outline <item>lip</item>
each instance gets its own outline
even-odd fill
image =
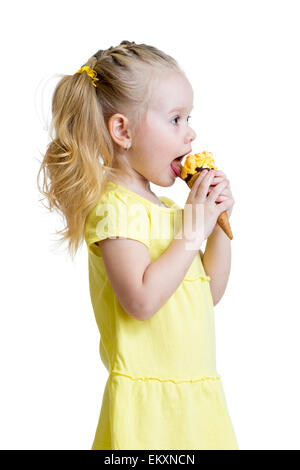
[[[182,155],[181,155],[180,159],[181,157],[181,162],[183,158],[192,152],[192,150],[191,148],[188,152]]]
[[[174,176],[179,177],[181,177],[181,172],[183,167],[182,162],[183,158],[192,152],[192,149],[190,149],[189,152],[186,153],[180,156],[180,160],[178,160],[174,159],[170,164],[171,170]],[[178,156],[177,158],[179,158]]]

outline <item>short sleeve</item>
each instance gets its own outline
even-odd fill
[[[169,208],[177,210],[181,210],[182,208],[171,199],[168,197],[164,196],[160,196],[159,198],[162,202],[166,204],[168,208]]]
[[[142,242],[149,248],[150,246],[150,221],[147,209],[141,202],[132,195],[126,192],[112,190],[104,194],[98,204],[89,214],[86,221],[85,230],[85,238],[88,248],[96,242],[109,238],[115,239],[118,237],[128,238]]]

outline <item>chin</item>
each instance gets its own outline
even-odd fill
[[[175,178],[169,177],[171,178],[166,178],[164,181],[163,179],[157,180],[150,180],[152,183],[158,186],[164,187],[168,187],[173,186],[177,178]]]

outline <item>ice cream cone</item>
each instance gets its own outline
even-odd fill
[[[199,171],[195,173],[188,182],[189,183],[187,183],[190,189],[191,189],[198,176],[200,172],[201,171]]]
[[[227,211],[223,211],[219,216],[217,220],[218,225],[221,227],[231,241],[233,238],[228,216]]]
[[[214,169],[218,168],[214,166],[214,162],[211,156],[212,154],[205,151],[200,154],[189,155],[186,160],[181,172],[181,176],[185,181],[191,189],[199,174],[202,170],[207,169],[207,170]],[[229,221],[228,215],[226,211],[222,212],[217,219],[218,226],[219,225],[231,241],[233,237]]]

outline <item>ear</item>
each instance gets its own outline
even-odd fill
[[[124,115],[118,113],[113,115],[109,118],[108,125],[108,129],[113,140],[119,145],[124,148],[131,146],[131,135],[128,118]]]

